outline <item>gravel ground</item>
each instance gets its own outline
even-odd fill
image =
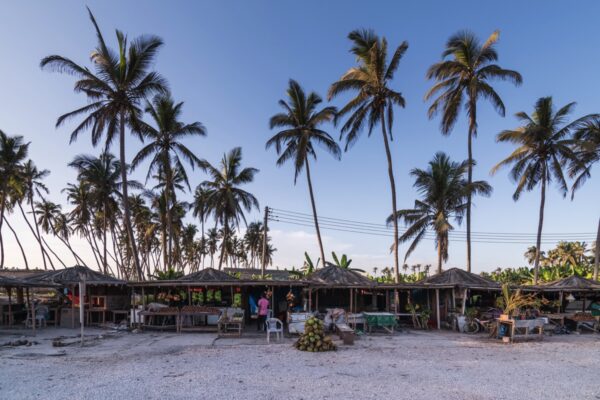
[[[600,399],[600,386],[597,375],[600,364],[600,337],[596,335],[566,335],[547,337],[542,341],[505,345],[480,336],[469,336],[446,332],[405,332],[390,336],[368,336],[359,338],[353,346],[339,346],[338,352],[320,353],[304,353],[291,348],[292,338],[277,344],[266,345],[263,337],[217,340],[210,334],[129,333],[105,334],[85,347],[71,346],[58,348],[52,347],[50,339],[62,333],[48,328],[35,339],[39,344],[27,347],[0,347],[0,399],[203,399],[328,399],[341,398],[382,399],[557,399],[561,398]],[[0,344],[19,337],[13,334],[0,333]],[[98,336],[100,331],[87,331]]]

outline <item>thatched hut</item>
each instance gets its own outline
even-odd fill
[[[539,290],[543,292],[559,292],[563,291],[584,292],[600,292],[600,282],[573,275],[559,280],[543,284],[538,286]]]
[[[427,299],[429,303],[432,297],[435,305],[436,323],[439,330],[441,326],[441,320],[445,319],[450,313],[465,314],[467,303],[470,301],[480,306],[494,306],[495,293],[501,290],[501,284],[476,274],[457,268],[451,268],[439,274],[434,275],[417,282],[425,289],[427,289]]]
[[[600,300],[600,282],[573,275],[559,280],[542,284],[534,287],[538,291],[558,301],[558,312],[567,312],[586,311],[586,308],[591,302]]]
[[[326,308],[344,308],[352,313],[365,306],[364,302],[366,295],[373,296],[373,290],[377,285],[374,281],[360,274],[356,270],[330,265],[326,267],[318,269],[308,276],[305,281],[308,285],[308,305],[309,309],[322,310]],[[371,299],[370,308],[376,307]],[[313,301],[313,291],[314,293],[314,304]]]

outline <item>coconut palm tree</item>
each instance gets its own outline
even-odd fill
[[[575,191],[580,188],[591,175],[591,168],[600,161],[600,117],[594,117],[586,121],[575,131],[574,136],[575,140],[574,149],[576,153],[575,162],[570,162],[569,171],[571,177],[575,178],[572,188],[572,195],[574,196]],[[594,266],[593,279],[597,281],[600,264],[600,218],[598,224],[595,248],[594,249]]]
[[[50,171],[45,169],[39,170],[35,165],[32,160],[28,160],[23,166],[22,173],[22,177],[24,181],[25,191],[23,195],[30,207],[30,213],[34,216],[34,199],[36,196],[43,199],[43,194],[48,194],[49,190],[42,181],[50,174]],[[47,258],[53,270],[55,269],[52,260],[45,249],[42,242],[37,219],[34,218],[34,226],[32,226],[27,217],[20,201],[18,205],[24,219],[38,242],[41,251],[44,269],[47,270]]]
[[[23,143],[23,136],[9,136],[0,130],[0,269],[4,268],[4,261],[5,257],[3,236],[1,231],[5,217],[5,213],[10,201],[9,194],[19,190],[20,182],[22,182],[21,176],[23,168],[23,164],[27,158],[29,143]]]
[[[102,218],[102,233],[103,251],[102,262],[105,274],[107,273],[108,265],[108,244],[107,235],[110,225],[115,223],[116,215],[118,206],[116,201],[121,197],[122,183],[122,165],[112,153],[104,152],[98,157],[87,155],[77,155],[69,165],[77,170],[78,176],[78,180],[88,185],[91,197],[92,206]],[[128,180],[127,184],[131,187],[139,188],[142,186],[137,182]]]
[[[244,211],[249,212],[254,208],[259,209],[258,200],[250,193],[242,189],[241,186],[252,182],[259,169],[249,167],[241,168],[242,156],[242,149],[237,147],[224,155],[218,167],[214,166],[208,162],[204,162],[204,166],[210,178],[201,184],[207,189],[207,202],[216,222],[222,226],[224,236],[223,237],[219,262],[219,271],[222,267],[223,261],[226,257],[226,245],[232,228],[238,228],[241,221],[246,224]]]
[[[131,164],[133,170],[145,160],[151,158],[146,181],[158,170],[162,170],[165,182],[164,189],[165,201],[169,208],[174,204],[174,192],[173,181],[175,168],[179,171],[182,179],[188,188],[190,187],[188,177],[182,159],[188,163],[192,169],[196,166],[201,164],[201,160],[187,147],[180,141],[183,139],[206,135],[206,130],[200,122],[186,124],[180,121],[183,106],[183,102],[175,103],[169,94],[161,94],[154,97],[152,102],[147,101],[145,110],[150,116],[156,127],[143,122],[139,122],[139,128],[145,139],[150,141],[137,154]],[[173,234],[170,213],[167,213],[168,240],[167,263],[171,265],[172,257]]]
[[[70,231],[68,217],[62,213],[62,206],[47,200],[44,200],[35,204],[35,215],[37,216],[38,222],[44,233],[48,234],[50,233],[57,238],[69,249],[75,260],[76,264],[87,265],[75,252],[69,242]],[[58,258],[54,252],[52,253]]]
[[[551,97],[543,97],[538,99],[534,107],[534,112],[530,115],[524,112],[520,112],[515,115],[522,125],[514,130],[505,130],[497,135],[497,142],[503,142],[512,143],[518,146],[509,156],[497,164],[492,170],[492,174],[496,173],[500,168],[512,165],[510,176],[517,186],[512,199],[517,201],[524,190],[530,191],[540,185],[541,194],[536,246],[536,256],[534,262],[534,283],[537,284],[539,276],[539,263],[541,252],[541,240],[543,224],[546,190],[547,185],[554,180],[557,184],[561,195],[566,196],[568,189],[564,168],[566,162],[574,162],[576,155],[572,148],[572,133],[574,129],[591,119],[590,114],[567,124],[567,119],[576,104],[571,102],[556,111]]]
[[[392,130],[394,117],[394,106],[405,107],[405,101],[402,94],[390,88],[390,84],[394,77],[401,59],[408,47],[408,42],[403,42],[397,47],[388,63],[388,56],[387,41],[384,37],[380,38],[372,30],[354,30],[347,37],[354,43],[351,51],[357,58],[358,65],[350,69],[336,82],[331,85],[328,94],[329,100],[345,92],[357,92],[357,96],[353,98],[339,111],[336,119],[349,115],[341,129],[341,137],[345,142],[345,151],[357,141],[366,124],[369,137],[378,123],[381,127],[382,135],[387,162],[392,200],[392,208],[394,232],[394,240],[392,246],[394,257],[394,270],[396,282],[400,280],[397,238],[399,233],[397,219],[395,215],[397,209],[396,200],[396,191],[391,152],[389,141],[393,140]]]
[[[43,58],[40,67],[75,75],[78,79],[74,87],[75,92],[85,94],[89,102],[84,106],[59,117],[56,123],[57,127],[73,118],[81,116],[84,118],[72,132],[70,142],[75,141],[80,133],[90,129],[94,147],[105,135],[105,148],[108,149],[117,134],[119,139],[119,156],[121,165],[127,165],[125,153],[126,151],[125,136],[127,124],[134,128],[132,132],[138,131],[141,101],[155,94],[167,92],[167,83],[159,74],[149,70],[163,42],[159,37],[147,35],[128,41],[127,36],[119,30],[115,31],[119,50],[115,51],[108,47],[93,15],[88,8],[89,16],[97,35],[97,46],[91,57],[93,65],[92,69],[80,65],[68,58],[58,55],[53,55]],[[123,220],[138,279],[142,279],[143,273],[140,265],[134,233],[132,228],[128,201],[127,168],[121,168],[122,198],[124,216]]]
[[[505,107],[501,98],[489,82],[496,80],[505,80],[520,86],[522,79],[521,75],[516,71],[504,69],[497,65],[498,55],[495,46],[499,38],[499,31],[494,31],[482,45],[474,33],[467,31],[460,31],[449,38],[442,56],[443,60],[432,65],[427,72],[427,78],[436,80],[436,84],[424,95],[426,100],[434,99],[428,111],[429,119],[441,112],[441,131],[445,136],[451,132],[459,116],[463,104],[469,119],[467,140],[468,160],[468,183],[472,182],[472,173],[474,162],[472,147],[472,140],[477,134],[477,110],[478,100],[483,99],[488,100],[500,115],[505,116]],[[471,272],[471,196],[467,198],[466,218],[467,246],[467,271]]]
[[[476,181],[469,184],[465,176],[468,170],[469,161],[453,162],[444,152],[438,152],[430,162],[427,169],[413,169],[410,174],[415,180],[414,186],[420,195],[421,199],[415,201],[413,209],[398,210],[396,214],[398,219],[404,222],[408,227],[398,240],[401,243],[413,240],[406,253],[404,261],[408,258],[429,230],[435,233],[438,258],[437,272],[441,274],[443,262],[448,260],[449,234],[454,228],[451,221],[455,220],[459,225],[467,208],[467,197],[475,193],[489,196],[492,187],[485,181]],[[390,224],[393,215],[387,219]],[[422,266],[418,265],[419,273]]]
[[[278,155],[277,166],[281,166],[289,160],[293,161],[295,170],[294,185],[299,174],[305,169],[314,221],[321,257],[325,262],[324,251],[318,221],[310,171],[309,158],[316,160],[315,146],[318,145],[339,160],[342,152],[335,140],[326,132],[320,128],[321,125],[333,120],[338,110],[334,107],[330,106],[319,109],[322,99],[315,91],[306,95],[302,87],[294,80],[290,80],[287,92],[287,101],[282,99],[278,102],[285,111],[270,117],[270,129],[279,128],[283,129],[266,142],[266,148],[275,147]]]
[[[207,202],[207,190],[200,185],[195,188],[194,197],[192,204],[192,212],[194,217],[199,219],[201,226],[201,236],[204,237],[205,235],[205,225],[206,219],[209,213],[209,210]]]

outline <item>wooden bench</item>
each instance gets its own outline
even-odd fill
[[[341,339],[342,339],[344,344],[347,345],[352,345],[354,344],[355,334],[354,330],[348,325],[339,323],[340,324],[335,324],[336,329],[340,338]]]

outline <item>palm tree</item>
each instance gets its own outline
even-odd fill
[[[139,122],[141,101],[156,93],[167,93],[167,83],[158,73],[149,71],[159,49],[163,43],[161,39],[155,36],[140,36],[129,43],[125,34],[117,29],[116,34],[119,49],[115,51],[107,46],[94,17],[88,8],[89,15],[96,32],[98,41],[96,49],[92,54],[93,70],[79,65],[70,59],[59,55],[51,55],[41,60],[41,67],[71,74],[79,78],[74,87],[75,93],[83,92],[90,101],[86,105],[59,117],[56,123],[57,127],[75,117],[84,116],[83,120],[72,132],[70,142],[75,141],[81,132],[91,129],[92,142],[95,147],[98,143],[105,134],[105,148],[109,148],[118,133],[119,139],[119,153],[121,166],[127,165],[126,160],[125,130],[127,125],[137,129]],[[127,169],[122,167],[121,172],[124,223],[138,279],[142,279],[143,275],[138,256],[136,243],[132,227],[128,200]]]
[[[568,189],[564,168],[566,162],[573,162],[576,156],[571,147],[572,142],[571,135],[573,130],[592,117],[588,115],[567,124],[567,118],[576,103],[570,103],[559,109],[555,110],[551,96],[538,99],[534,107],[534,111],[531,116],[524,112],[520,112],[515,115],[522,125],[514,130],[505,130],[497,135],[497,142],[505,142],[512,143],[518,146],[510,155],[495,166],[492,170],[492,175],[503,167],[513,165],[509,176],[518,184],[512,198],[517,201],[524,190],[530,191],[539,185],[541,192],[536,248],[536,256],[534,262],[534,283],[537,284],[539,276],[539,263],[541,252],[541,239],[543,223],[546,191],[546,187],[552,180],[556,181],[562,195],[566,196]]]
[[[25,192],[23,197],[26,198],[31,210],[31,214],[34,215],[34,198],[36,195],[41,198],[43,198],[43,193],[48,194],[49,190],[42,181],[45,178],[50,174],[50,171],[45,169],[39,171],[31,159],[24,164],[22,171],[22,175],[25,185]],[[42,242],[37,219],[34,218],[35,231],[30,223],[20,202],[18,203],[22,215],[37,241],[40,247],[45,271],[47,267],[46,257],[51,265],[52,269],[54,269],[54,265],[50,257],[44,247]]]
[[[29,143],[23,143],[23,136],[9,136],[0,130],[0,269],[4,268],[4,261],[5,257],[3,236],[1,231],[5,217],[5,212],[10,200],[9,193],[18,190],[19,182],[23,182],[21,176],[23,167],[23,163],[27,158]]]
[[[104,152],[98,157],[87,155],[77,155],[69,165],[77,170],[78,174],[78,180],[88,185],[89,187],[91,198],[93,208],[98,211],[102,218],[102,231],[103,253],[102,257],[104,272],[107,273],[108,265],[108,251],[107,234],[109,225],[114,225],[118,206],[116,199],[120,198],[122,187],[122,165],[112,153]],[[129,181],[126,183],[131,187],[140,188],[139,182]]]
[[[505,116],[505,107],[503,101],[489,82],[493,80],[506,80],[520,86],[522,79],[521,75],[516,71],[504,69],[497,65],[498,55],[495,46],[499,37],[499,31],[494,31],[482,45],[473,32],[465,31],[460,31],[449,38],[446,44],[446,48],[442,54],[443,61],[436,63],[430,67],[427,73],[427,79],[436,79],[437,83],[424,95],[426,100],[432,99],[436,96],[429,109],[428,113],[430,120],[441,111],[442,115],[441,124],[441,130],[444,135],[450,134],[457,120],[463,103],[469,119],[468,126],[468,183],[472,182],[472,172],[474,164],[472,148],[472,140],[477,134],[477,101],[482,98],[489,101],[500,115]],[[468,195],[466,213],[467,247],[467,271],[471,272],[471,196]]]
[[[406,253],[404,261],[408,258],[429,230],[434,231],[436,238],[435,242],[438,254],[438,263],[437,272],[441,274],[443,262],[448,260],[449,234],[454,228],[450,220],[455,220],[460,224],[467,207],[467,199],[469,195],[474,193],[489,195],[492,189],[486,181],[477,181],[470,184],[465,178],[469,165],[469,161],[457,162],[452,161],[445,153],[439,152],[434,157],[426,170],[420,169],[413,169],[410,174],[415,178],[414,186],[422,198],[415,201],[413,209],[397,210],[397,218],[404,221],[408,228],[404,234],[398,239],[400,243],[413,240]],[[393,215],[387,219],[390,224]]]
[[[147,102],[145,110],[151,117],[156,127],[143,122],[139,123],[140,131],[149,142],[138,153],[133,160],[131,166],[133,170],[142,162],[148,158],[152,157],[148,170],[146,182],[155,171],[162,170],[165,181],[164,192],[166,204],[170,208],[174,202],[174,191],[173,182],[174,168],[180,172],[183,182],[190,188],[188,177],[183,164],[182,159],[188,162],[193,170],[196,165],[201,165],[201,160],[180,141],[186,137],[206,136],[206,130],[200,122],[194,122],[188,125],[179,120],[182,112],[183,102],[175,103],[169,94],[161,94],[154,97],[152,102]],[[168,246],[167,261],[169,265],[172,261],[172,248],[173,234],[170,213],[167,214]]]
[[[211,179],[201,183],[207,190],[207,202],[216,222],[222,226],[224,235],[221,248],[221,255],[219,261],[219,270],[221,269],[223,261],[226,256],[226,245],[232,228],[238,228],[241,221],[247,224],[243,211],[249,212],[254,208],[259,209],[258,200],[250,193],[239,187],[253,181],[258,168],[241,168],[242,157],[242,149],[237,147],[224,155],[218,167],[204,161],[204,167]]]
[[[339,160],[341,156],[341,151],[338,145],[330,135],[319,127],[323,124],[333,120],[338,110],[332,106],[317,109],[322,100],[318,94],[311,92],[307,97],[301,86],[295,80],[290,80],[287,92],[288,101],[284,100],[278,102],[285,111],[272,116],[270,120],[270,128],[284,128],[266,142],[266,149],[275,146],[278,155],[277,166],[281,166],[289,160],[293,160],[295,170],[294,185],[298,176],[305,168],[314,221],[321,257],[325,261],[322,241],[318,221],[309,165],[309,158],[316,159],[315,143]]]
[[[575,191],[583,185],[587,178],[591,176],[591,167],[600,161],[600,117],[594,117],[584,122],[574,133],[575,143],[574,149],[576,153],[576,162],[571,163],[569,169],[570,176],[575,178],[572,188],[572,193],[574,197]],[[600,264],[600,218],[598,224],[595,249],[594,250],[594,266],[593,279],[597,281]]]
[[[393,140],[392,132],[394,113],[394,106],[405,107],[405,101],[401,93],[392,90],[389,86],[399,65],[401,59],[408,47],[408,42],[403,42],[397,47],[388,64],[387,60],[387,39],[378,37],[372,30],[354,30],[347,37],[354,43],[351,52],[357,56],[358,66],[350,69],[336,82],[331,85],[328,94],[329,100],[338,95],[350,91],[357,91],[357,95],[352,99],[339,111],[336,120],[345,116],[351,114],[341,128],[341,138],[345,138],[345,151],[357,141],[364,125],[368,125],[368,136],[370,136],[375,126],[379,123],[381,128],[388,168],[392,200],[392,208],[394,232],[394,240],[392,246],[394,257],[394,272],[397,283],[400,279],[397,237],[399,233],[396,215],[396,189],[389,141]]]
[[[211,258],[210,268],[214,268],[214,256],[218,249],[218,233],[216,228],[212,228],[207,231],[207,243],[208,253],[210,254]]]
[[[194,198],[192,203],[192,207],[193,217],[200,219],[201,229],[201,234],[203,238],[205,234],[205,225],[206,219],[209,213],[209,210],[207,202],[207,190],[200,185],[198,185],[194,193]]]
[[[46,200],[35,204],[35,215],[37,216],[38,222],[43,232],[47,234],[50,233],[59,239],[69,250],[73,256],[77,264],[85,265],[85,263],[74,251],[69,242],[70,231],[68,221],[68,217],[62,213],[62,209],[60,205],[51,202]],[[59,257],[53,252],[54,256]]]

